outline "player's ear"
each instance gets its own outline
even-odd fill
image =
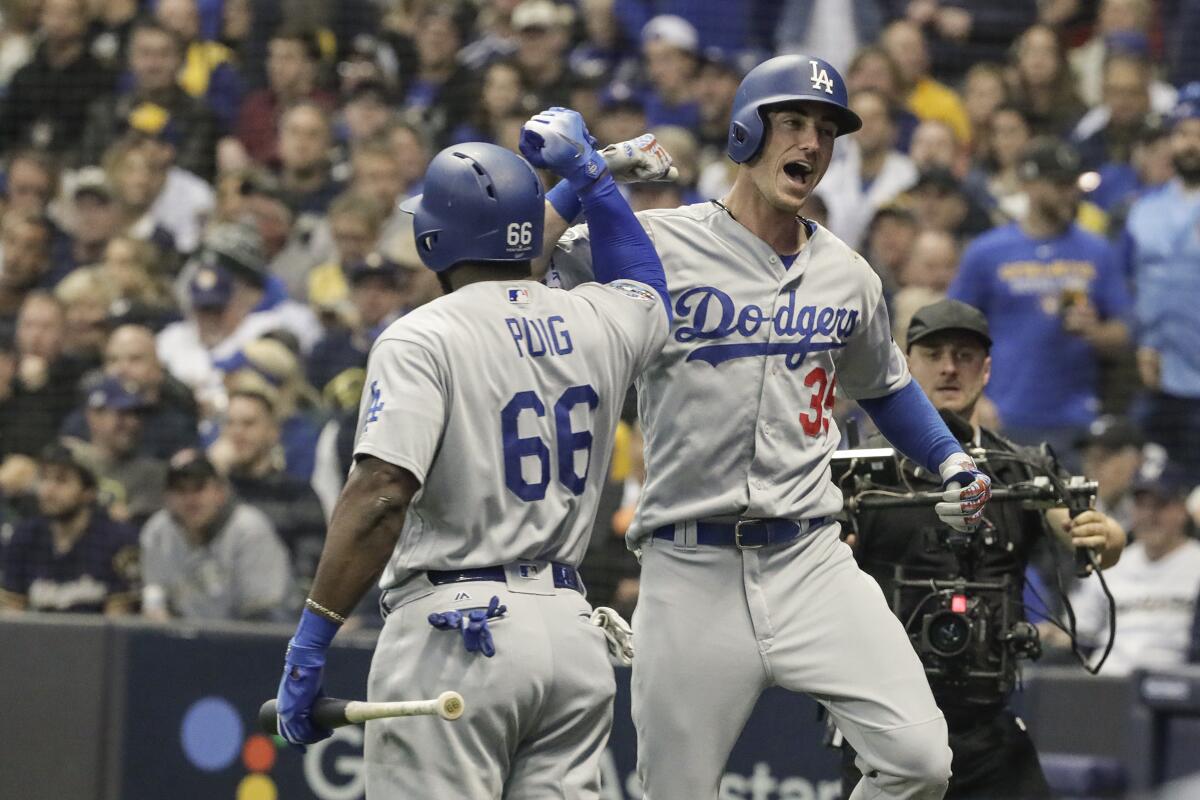
[[[986,387],[990,379],[990,376],[992,361],[990,354],[984,358],[982,373],[983,379],[983,386]]]

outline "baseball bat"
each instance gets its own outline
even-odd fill
[[[465,706],[462,696],[455,691],[445,691],[435,699],[416,701],[382,702],[371,702],[322,697],[315,702],[312,712],[313,719],[318,726],[329,729],[376,719],[411,716],[439,716],[444,720],[451,721],[459,719],[464,712]],[[259,711],[258,718],[260,729],[268,733],[277,733],[277,701],[272,699],[264,702]]]

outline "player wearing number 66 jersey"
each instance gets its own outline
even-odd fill
[[[605,631],[593,623],[576,568],[584,554],[627,386],[665,342],[669,317],[662,266],[648,238],[621,196],[577,113],[538,116],[534,161],[561,174],[592,219],[598,280],[568,293],[532,281],[530,261],[543,247],[543,194],[537,174],[520,156],[490,144],[455,145],[434,157],[425,176],[425,193],[401,206],[412,213],[418,253],[437,272],[449,294],[405,316],[383,332],[370,351],[352,471],[336,507],[304,616],[289,648],[278,697],[280,734],[295,744],[309,743],[329,735],[311,719],[312,704],[320,694],[325,652],[341,621],[382,569],[384,624],[371,666],[369,701],[412,701],[452,689],[462,693],[468,711],[453,725],[431,717],[371,721],[366,726],[367,798],[571,798],[598,798],[599,762],[610,729],[614,688]]]
[[[628,542],[642,557],[641,592],[634,618],[633,713],[638,733],[638,767],[648,800],[713,800],[731,749],[763,688],[774,685],[810,694],[826,706],[858,753],[863,778],[851,798],[941,798],[951,769],[947,730],[908,638],[872,579],[859,571],[832,518],[843,503],[827,466],[840,437],[831,415],[837,392],[857,399],[895,446],[945,482],[939,516],[962,530],[975,522],[989,494],[989,480],[975,468],[908,373],[903,354],[892,340],[880,280],[857,252],[799,213],[830,163],[835,137],[858,129],[840,74],[819,58],[781,55],[748,72],[735,97],[727,152],[739,165],[733,189],[723,200],[645,213],[640,217],[665,265],[675,317],[667,346],[638,380],[640,416],[645,430],[647,479]],[[573,228],[558,242],[547,277],[568,287],[588,278],[600,264],[595,226]],[[548,233],[566,228],[560,206],[550,203]]]

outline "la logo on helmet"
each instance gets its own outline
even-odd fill
[[[833,83],[826,69],[822,67],[818,61],[814,60],[810,60],[810,64],[812,68],[811,80],[813,89],[822,89],[828,94],[834,94]]]

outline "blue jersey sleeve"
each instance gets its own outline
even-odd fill
[[[658,293],[663,302],[669,320],[672,316],[671,304],[661,261],[647,233],[624,198],[620,194],[610,174],[606,172],[591,186],[581,196],[589,227],[593,269],[596,280],[605,284],[621,279],[637,281],[648,285]]]
[[[916,381],[911,381],[902,388],[882,397],[858,400],[859,404],[869,415],[881,433],[902,453],[935,475],[939,474],[939,467],[948,458],[962,451],[962,446],[953,436]]]
[[[1131,311],[1131,301],[1125,277],[1120,267],[1117,248],[1104,241],[1101,255],[1096,259],[1099,273],[1094,301],[1101,317],[1108,319],[1125,319]]]

